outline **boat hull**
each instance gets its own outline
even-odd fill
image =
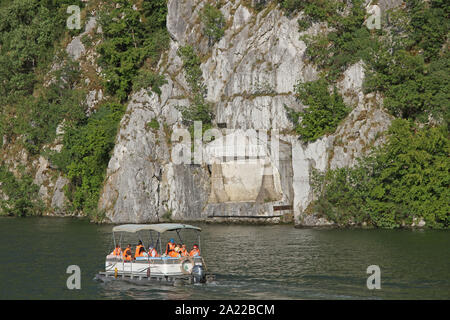
[[[105,273],[109,275],[119,275],[117,276],[125,275],[134,277],[145,276],[147,277],[152,276],[157,276],[162,277],[167,276],[171,277],[176,276],[185,276],[190,274],[193,267],[197,265],[204,267],[202,258],[200,257],[185,258],[183,259],[167,257],[159,257],[155,258],[145,258],[141,260],[131,261],[124,261],[120,258],[107,258],[105,264]]]

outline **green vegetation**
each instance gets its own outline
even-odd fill
[[[399,50],[385,60],[379,60],[376,64],[376,72],[369,72],[365,87],[366,92],[377,91],[384,92],[385,96],[384,105],[393,115],[404,118],[421,120],[426,122],[431,114],[435,119],[448,121],[450,116],[449,112],[450,82],[450,57],[448,51],[444,56],[439,59],[426,64],[423,56],[414,54],[404,50]]]
[[[388,133],[388,141],[383,147],[376,150],[370,155],[361,159],[358,165],[353,168],[345,168],[329,171],[325,174],[315,173],[314,178],[314,189],[319,198],[314,204],[314,210],[341,225],[360,224],[365,223],[372,226],[386,228],[395,228],[405,225],[410,225],[423,219],[428,227],[439,228],[449,228],[450,224],[450,163],[448,159],[450,152],[450,145],[446,129],[442,126],[420,128],[409,121],[397,118],[393,123]]]
[[[97,211],[96,211],[100,190],[102,186],[106,170],[110,157],[110,152],[114,146],[119,123],[123,115],[125,110],[124,106],[118,103],[109,102],[102,105],[96,113],[89,117],[83,117],[76,122],[68,123],[64,128],[66,132],[63,139],[63,148],[60,153],[54,153],[51,157],[52,163],[62,170],[66,176],[70,179],[71,183],[66,191],[66,195],[71,202],[73,211],[83,212],[91,216],[95,220]]]
[[[384,107],[393,115],[407,120],[396,119],[388,132],[388,141],[384,147],[376,149],[368,156],[361,159],[356,167],[331,170],[325,174],[315,173],[313,177],[317,200],[313,205],[316,211],[341,225],[364,224],[385,228],[394,228],[415,223],[423,219],[430,228],[449,228],[449,142],[448,138],[450,65],[448,52],[449,4],[442,0],[430,1],[411,0],[406,2],[406,7],[392,10],[383,17],[381,30],[368,30],[364,24],[366,16],[363,0],[353,0],[350,14],[342,15],[343,3],[330,0],[312,1],[282,0],[281,5],[289,15],[302,9],[308,17],[299,22],[299,28],[302,32],[314,22],[326,22],[331,29],[330,33],[302,37],[307,44],[306,56],[321,69],[325,80],[320,80],[323,94],[327,85],[332,85],[350,65],[362,60],[366,67],[365,92],[381,92],[384,96]],[[336,123],[331,122],[330,113],[317,112],[313,117],[308,118],[308,108],[305,113],[296,113],[287,108],[289,117],[296,123],[301,116],[303,127],[298,125],[296,129],[307,142],[334,130]],[[318,90],[312,90],[312,83],[309,88],[297,88],[297,97],[305,104],[316,104],[312,111],[324,109],[331,101],[321,104],[321,96]],[[342,111],[341,115],[345,116],[346,110],[337,99]],[[426,123],[420,126],[412,121]],[[323,125],[328,122],[333,126]]]
[[[169,210],[165,212],[162,216],[163,221],[170,222],[174,221],[172,219],[172,214],[173,214],[172,210]]]
[[[325,21],[333,30],[326,34],[319,34],[316,36],[303,36],[302,38],[307,44],[306,56],[320,68],[324,71],[326,78],[330,81],[335,81],[343,71],[344,71],[352,64],[361,60],[366,61],[377,48],[378,44],[376,40],[378,32],[371,33],[364,24],[366,13],[362,0],[353,0],[349,15],[344,16],[340,13],[346,6],[342,3],[330,0],[322,0],[322,5],[316,1],[310,1],[304,9],[305,14],[309,16],[308,21],[314,22]]]
[[[418,0],[407,1],[406,8],[392,10],[383,20],[381,30],[369,30],[364,24],[366,14],[363,0],[352,0],[352,6],[349,15],[342,15],[343,4],[332,0],[308,1],[285,0],[280,3],[288,13],[301,10],[309,17],[306,21],[323,21],[334,29],[327,34],[320,34],[316,36],[306,36],[302,38],[307,44],[306,56],[320,68],[328,81],[333,82],[352,64],[362,60],[366,65],[367,75],[365,83],[365,92],[380,91],[386,96],[385,106],[393,115],[407,119],[428,121],[430,115],[439,122],[447,122],[450,116],[448,111],[450,67],[447,40],[449,25],[449,5],[444,1],[438,0],[426,2]],[[308,22],[298,22],[302,30],[308,26]]]
[[[182,59],[186,78],[191,90],[192,95],[191,99],[192,103],[189,107],[178,107],[182,114],[184,123],[190,127],[190,131],[193,132],[193,121],[202,121],[202,128],[203,132],[212,126],[213,115],[211,105],[204,100],[207,92],[203,80],[202,72],[200,68],[201,62],[194,49],[192,46],[184,46],[179,49],[178,53]]]
[[[81,82],[79,63],[72,62],[63,52],[61,43],[67,34],[75,35],[81,31],[66,29],[67,5],[78,5],[83,8],[82,0],[41,1],[33,0],[11,0],[0,5],[0,94],[4,99],[1,106],[0,133],[8,143],[23,145],[31,156],[43,155],[50,158],[51,163],[65,174],[71,181],[66,190],[66,195],[70,201],[72,211],[87,214],[94,220],[101,220],[104,214],[96,209],[99,195],[101,189],[120,120],[125,108],[120,102],[125,102],[130,91],[150,87],[152,91],[161,94],[160,87],[167,81],[154,71],[161,54],[167,47],[169,39],[166,28],[167,0],[137,1],[116,0],[105,2],[100,13],[99,23],[103,31],[102,44],[98,47],[99,61],[104,73],[106,90],[112,97],[95,110],[91,110],[91,116],[86,116],[86,93]],[[39,211],[29,203],[34,203],[31,194],[35,189],[29,182],[29,177],[25,175],[18,181],[2,167],[2,191],[12,195],[7,205],[2,206],[3,212],[28,215]],[[64,146],[60,153],[44,150],[44,145],[54,143],[56,136],[56,129],[61,123],[64,130],[63,142]],[[11,190],[21,191],[28,184],[30,194],[12,194]],[[59,67],[49,75],[50,63]],[[90,41],[90,37],[83,37],[83,42]],[[32,202],[17,202],[23,198]],[[44,81],[50,84],[43,86]]]
[[[76,71],[73,65],[65,64],[59,72],[53,73],[56,80],[49,88],[40,88],[39,84],[55,56],[55,42],[66,32],[67,5],[78,5],[83,8],[83,2],[78,0],[73,1],[65,0],[60,1],[13,0],[1,3],[0,10],[0,94],[2,101],[0,108],[0,135],[6,137],[8,142],[20,136],[23,144],[31,154],[38,153],[43,143],[49,142],[54,136],[56,125],[66,113],[71,112],[69,105],[73,97],[70,89],[76,77]],[[72,35],[79,31],[71,31]]]
[[[0,183],[1,187],[0,198],[0,215],[22,216],[35,215],[41,215],[43,210],[44,206],[38,195],[39,187],[33,183],[31,175],[24,173],[23,167],[20,171],[21,178],[17,178],[2,164],[0,167]]]
[[[47,66],[53,57],[54,49],[54,42],[65,32],[67,14],[66,10],[68,5],[78,5],[83,8],[82,0],[41,1],[35,0],[16,0],[7,2],[0,7],[0,95],[8,102],[13,102],[15,98],[31,94],[37,81],[36,71]]]
[[[100,15],[100,24],[103,30],[104,36],[103,42],[99,45],[98,50],[100,54],[99,62],[104,68],[106,91],[118,97],[122,102],[126,100],[133,86],[132,82],[138,73],[139,68],[143,66],[145,62],[150,66],[155,66],[159,59],[161,53],[168,45],[169,37],[165,25],[165,17],[167,13],[166,0],[155,0],[142,2],[123,0],[112,0],[107,2]],[[138,10],[133,10],[133,5],[138,5]],[[159,86],[151,86],[156,88]]]
[[[160,125],[156,118],[154,118],[146,124],[146,128],[148,129],[157,130],[160,128]]]
[[[57,54],[58,41],[67,32],[72,35],[78,34],[78,30],[67,31],[66,26],[67,15],[66,10],[68,5],[77,5],[83,8],[83,2],[78,0],[45,1],[29,0],[2,1],[0,8],[0,93],[2,100],[0,107],[0,135],[9,143],[14,143],[19,147],[24,147],[32,157],[40,153],[44,144],[51,142],[55,139],[57,125],[65,119],[71,120],[79,116],[79,106],[80,92],[72,91],[78,79],[78,68],[68,61],[61,63],[66,56]],[[3,163],[0,169],[1,192],[7,197],[0,201],[2,214],[22,216],[43,214],[44,206],[38,195],[39,187],[33,184],[32,176],[21,169],[16,178]],[[53,61],[61,67],[50,74],[51,80],[46,88],[41,85]]]
[[[200,13],[200,18],[204,26],[203,32],[208,38],[209,42],[209,46],[213,45],[213,44],[221,39],[224,35],[225,19],[223,15],[219,9],[207,3],[205,5]]]
[[[323,21],[327,21],[331,22],[337,15],[338,11],[342,11],[345,7],[347,5],[339,1],[325,0],[278,0],[282,9],[284,9],[287,14],[291,14],[295,12],[302,11],[311,18],[313,22]]]
[[[427,3],[415,0],[407,1],[407,9],[394,11],[391,15],[390,24],[391,32],[379,41],[381,43],[379,51],[368,59],[368,73],[365,88],[366,92],[378,91],[383,92],[386,97],[384,105],[394,116],[426,122],[432,119],[447,126],[450,118],[449,109],[449,90],[450,58],[447,41],[450,24],[448,17],[450,10],[449,4],[444,1],[431,1]]]
[[[22,144],[31,155],[36,155],[41,153],[43,145],[49,143],[53,142],[56,137],[56,129],[58,125],[64,121],[73,121],[83,116],[85,107],[83,100],[86,93],[82,90],[73,90],[74,85],[78,80],[79,74],[76,65],[70,62],[66,62],[62,68],[53,74],[55,80],[46,88],[42,88],[38,97],[29,96],[21,98],[15,106],[14,111],[17,116],[11,118],[10,126],[8,130],[9,134],[22,135]]]
[[[300,135],[302,140],[308,142],[313,141],[326,134],[333,133],[337,127],[340,121],[346,117],[350,110],[344,103],[336,88],[335,87],[331,95],[328,89],[328,82],[323,79],[318,79],[320,80],[304,83],[298,83],[296,87],[296,96],[304,105],[308,106],[303,112],[296,112],[286,107],[290,119],[296,126],[295,130]]]
[[[138,91],[143,88],[148,88],[150,87],[152,91],[159,95],[162,93],[160,87],[167,83],[163,75],[160,75],[148,70],[140,70],[133,82],[133,89],[134,91]]]
[[[313,141],[324,135],[333,133],[341,120],[345,118],[351,109],[345,106],[335,87],[331,95],[328,91],[328,87],[335,86],[335,82],[338,78],[350,65],[368,57],[377,45],[372,39],[376,36],[371,34],[364,24],[365,13],[362,0],[353,0],[349,14],[344,16],[340,13],[346,8],[346,4],[333,0],[307,1],[285,0],[280,2],[282,7],[289,14],[302,10],[307,17],[299,21],[299,28],[301,32],[313,23],[323,21],[333,28],[328,34],[319,34],[315,36],[306,35],[301,38],[307,43],[306,57],[322,70],[322,77],[317,81],[297,84],[295,88],[297,99],[309,107],[299,114],[286,107],[288,115],[296,126],[295,130],[305,142]]]
[[[301,113],[285,107],[303,141],[309,142],[334,132],[338,124],[350,111],[334,87],[346,68],[361,60],[366,67],[365,92],[380,92],[384,98],[384,107],[397,118],[388,132],[386,144],[360,160],[357,166],[313,174],[316,199],[313,205],[316,211],[341,225],[364,224],[377,227],[394,228],[423,219],[432,228],[449,228],[449,142],[448,138],[450,69],[448,47],[449,3],[443,0],[407,0],[406,6],[387,12],[383,18],[381,30],[368,30],[363,21],[367,16],[363,0],[342,1],[330,0],[277,0],[288,16],[303,10],[306,17],[299,20],[299,29],[304,30],[316,22],[326,22],[331,32],[301,38],[307,43],[306,57],[321,70],[320,80],[295,85],[295,95],[307,108]],[[86,214],[96,221],[104,219],[104,212],[97,211],[97,203],[121,118],[125,111],[125,104],[131,91],[149,88],[159,96],[166,81],[156,70],[156,65],[170,40],[166,28],[167,0],[114,0],[102,2],[99,23],[103,29],[102,44],[97,47],[105,85],[109,98],[87,116],[85,84],[81,79],[82,69],[61,52],[68,35],[77,35],[79,30],[66,30],[67,5],[85,6],[81,0],[9,0],[0,2],[0,136],[10,147],[25,148],[31,162],[40,155],[49,157],[52,164],[71,180],[65,191],[73,211]],[[13,175],[4,162],[0,166],[0,214],[23,216],[41,214],[44,209],[31,175],[24,169]],[[214,117],[211,104],[206,101],[206,88],[200,67],[201,62],[193,47],[186,46],[179,49],[191,95],[189,107],[179,107],[185,124],[193,131],[193,121],[202,121],[204,130],[210,128]],[[226,22],[218,7],[208,4],[199,12],[204,34],[212,45],[223,37]],[[53,144],[56,138],[56,130],[63,123],[63,150],[58,153],[45,150],[44,146]],[[258,83],[254,94],[273,94],[272,89]],[[148,130],[160,130],[160,121],[153,119],[146,124]],[[262,10],[268,1],[255,1],[256,10]],[[162,122],[166,135],[170,138],[170,128]],[[93,39],[85,37],[81,40],[87,45]],[[54,65],[58,71],[48,72]]]

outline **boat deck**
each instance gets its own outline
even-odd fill
[[[172,275],[174,276],[155,275],[147,276],[143,275],[139,275],[128,273],[121,273],[116,276],[114,272],[99,272],[94,279],[104,282],[115,281],[125,281],[138,284],[162,283],[175,285],[194,284],[194,275]],[[215,275],[208,273],[206,275],[206,284],[215,280]]]

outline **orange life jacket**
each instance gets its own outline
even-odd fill
[[[195,248],[191,250],[189,255],[192,256],[199,256],[200,254],[200,253],[199,249]]]
[[[118,247],[114,249],[112,254],[116,256],[120,256],[122,252],[121,253],[121,249],[122,248]]]
[[[188,256],[188,254],[187,250],[182,248],[181,251],[181,256],[185,256],[183,257]]]
[[[150,257],[157,257],[158,255],[157,251],[153,248],[153,249],[148,252],[150,253],[148,253]]]
[[[169,242],[166,250],[166,255],[170,252],[174,250],[176,246],[174,243]]]
[[[132,257],[131,254],[131,250],[130,248],[126,248],[123,252],[123,259],[129,261],[131,261]]]
[[[173,250],[169,252],[169,256],[172,257],[180,257],[180,254]]]
[[[144,256],[142,254],[142,252],[140,255],[139,251],[140,253],[140,248],[144,246],[142,245],[138,245],[137,247],[136,245],[135,256],[136,257]]]

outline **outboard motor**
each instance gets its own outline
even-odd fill
[[[199,265],[195,265],[192,269],[192,276],[193,274],[194,283],[205,283],[206,281],[206,275],[203,266]]]

